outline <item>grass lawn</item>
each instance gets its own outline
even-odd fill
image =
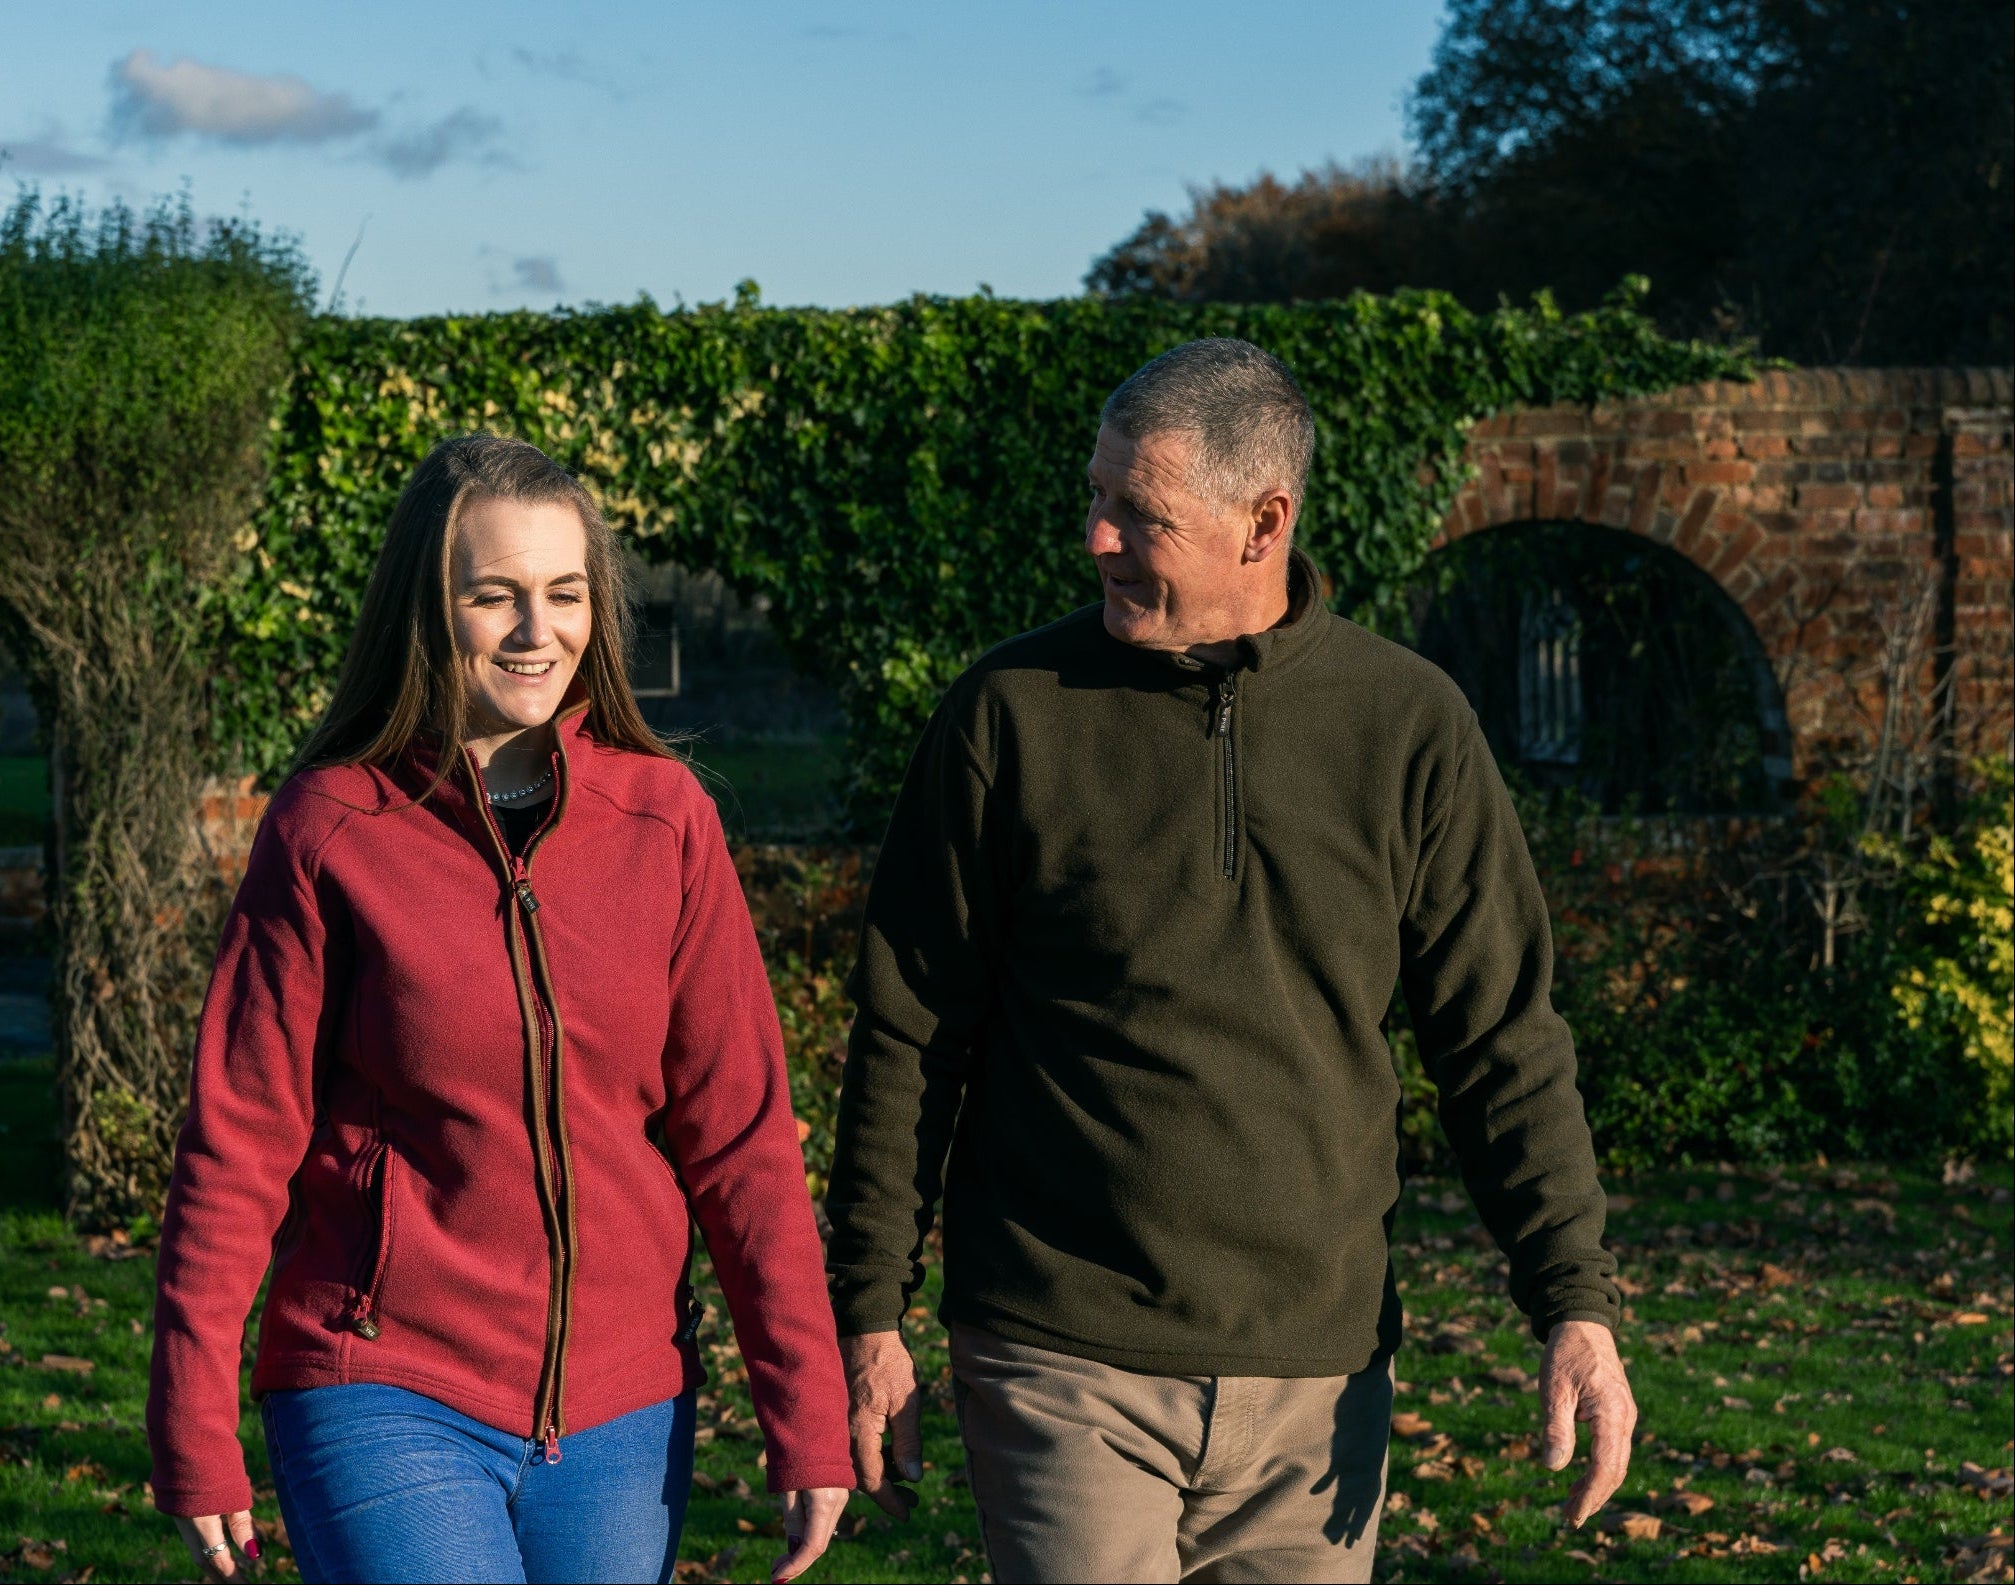
[[[2005,1168],[1959,1183],[1877,1169],[1816,1167],[1786,1172],[1683,1170],[1613,1184],[1612,1236],[1630,1290],[1623,1340],[1644,1414],[1632,1478],[1604,1521],[1563,1536],[1553,1511],[1568,1483],[1529,1461],[1536,1432],[1535,1346],[1502,1296],[1501,1263],[1450,1183],[1411,1183],[1400,1214],[1398,1264],[1411,1317],[1381,1554],[1380,1578],[1411,1580],[1944,1580],[2007,1578],[2011,1399],[2010,1189]],[[152,1260],[70,1234],[51,1208],[56,1163],[47,1061],[0,1063],[0,1578],[142,1580],[191,1577],[170,1526],[147,1506],[143,1413]],[[979,1580],[985,1572],[952,1418],[942,1331],[922,1306],[906,1322],[930,1388],[921,1509],[903,1526],[857,1504],[816,1580]],[[760,1444],[717,1293],[701,1335],[716,1377],[704,1394],[698,1482],[686,1534],[681,1579],[760,1580],[780,1545],[773,1509],[761,1495]],[[263,1452],[246,1419],[255,1483],[265,1481]],[[294,1577],[281,1545],[265,1576]],[[257,1517],[275,1518],[267,1491]]]

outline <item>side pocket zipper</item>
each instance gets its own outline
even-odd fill
[[[377,1146],[368,1181],[374,1186],[377,1230],[376,1245],[368,1271],[368,1280],[360,1286],[348,1324],[354,1334],[367,1341],[375,1340],[381,1333],[375,1315],[392,1239],[391,1182],[395,1157],[388,1143],[381,1139]]]

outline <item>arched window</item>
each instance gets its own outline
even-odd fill
[[[1581,760],[1583,727],[1581,656],[1583,631],[1579,611],[1559,588],[1527,591],[1523,597],[1518,628],[1518,736],[1520,760],[1537,764],[1575,765]]]

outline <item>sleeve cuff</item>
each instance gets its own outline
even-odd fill
[[[1615,1307],[1603,1308],[1572,1307],[1559,1309],[1536,1310],[1532,1317],[1531,1327],[1534,1335],[1541,1343],[1545,1342],[1553,1327],[1561,1322],[1584,1321],[1599,1324],[1614,1332],[1617,1328],[1619,1317]]]
[[[771,1494],[820,1488],[841,1488],[851,1490],[858,1484],[851,1462],[780,1462],[772,1459],[766,1467],[766,1487]]]
[[[153,1485],[152,1501],[156,1511],[168,1516],[190,1518],[228,1514],[248,1510],[252,1507],[253,1495],[249,1482],[241,1479],[239,1483],[208,1488]]]
[[[848,1291],[835,1289],[831,1296],[837,1335],[843,1338],[900,1330],[906,1301],[900,1285],[878,1284]]]

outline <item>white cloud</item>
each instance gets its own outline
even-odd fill
[[[183,58],[164,63],[149,50],[136,49],[112,67],[112,125],[119,134],[162,140],[185,132],[232,144],[313,143],[349,137],[370,129],[378,122],[377,112],[359,107],[343,94],[320,92],[299,77],[288,74],[256,75]]]
[[[453,159],[467,158],[490,164],[508,164],[509,157],[496,147],[501,121],[465,106],[434,123],[384,141],[377,151],[377,159],[398,178],[411,179],[428,175]]]

